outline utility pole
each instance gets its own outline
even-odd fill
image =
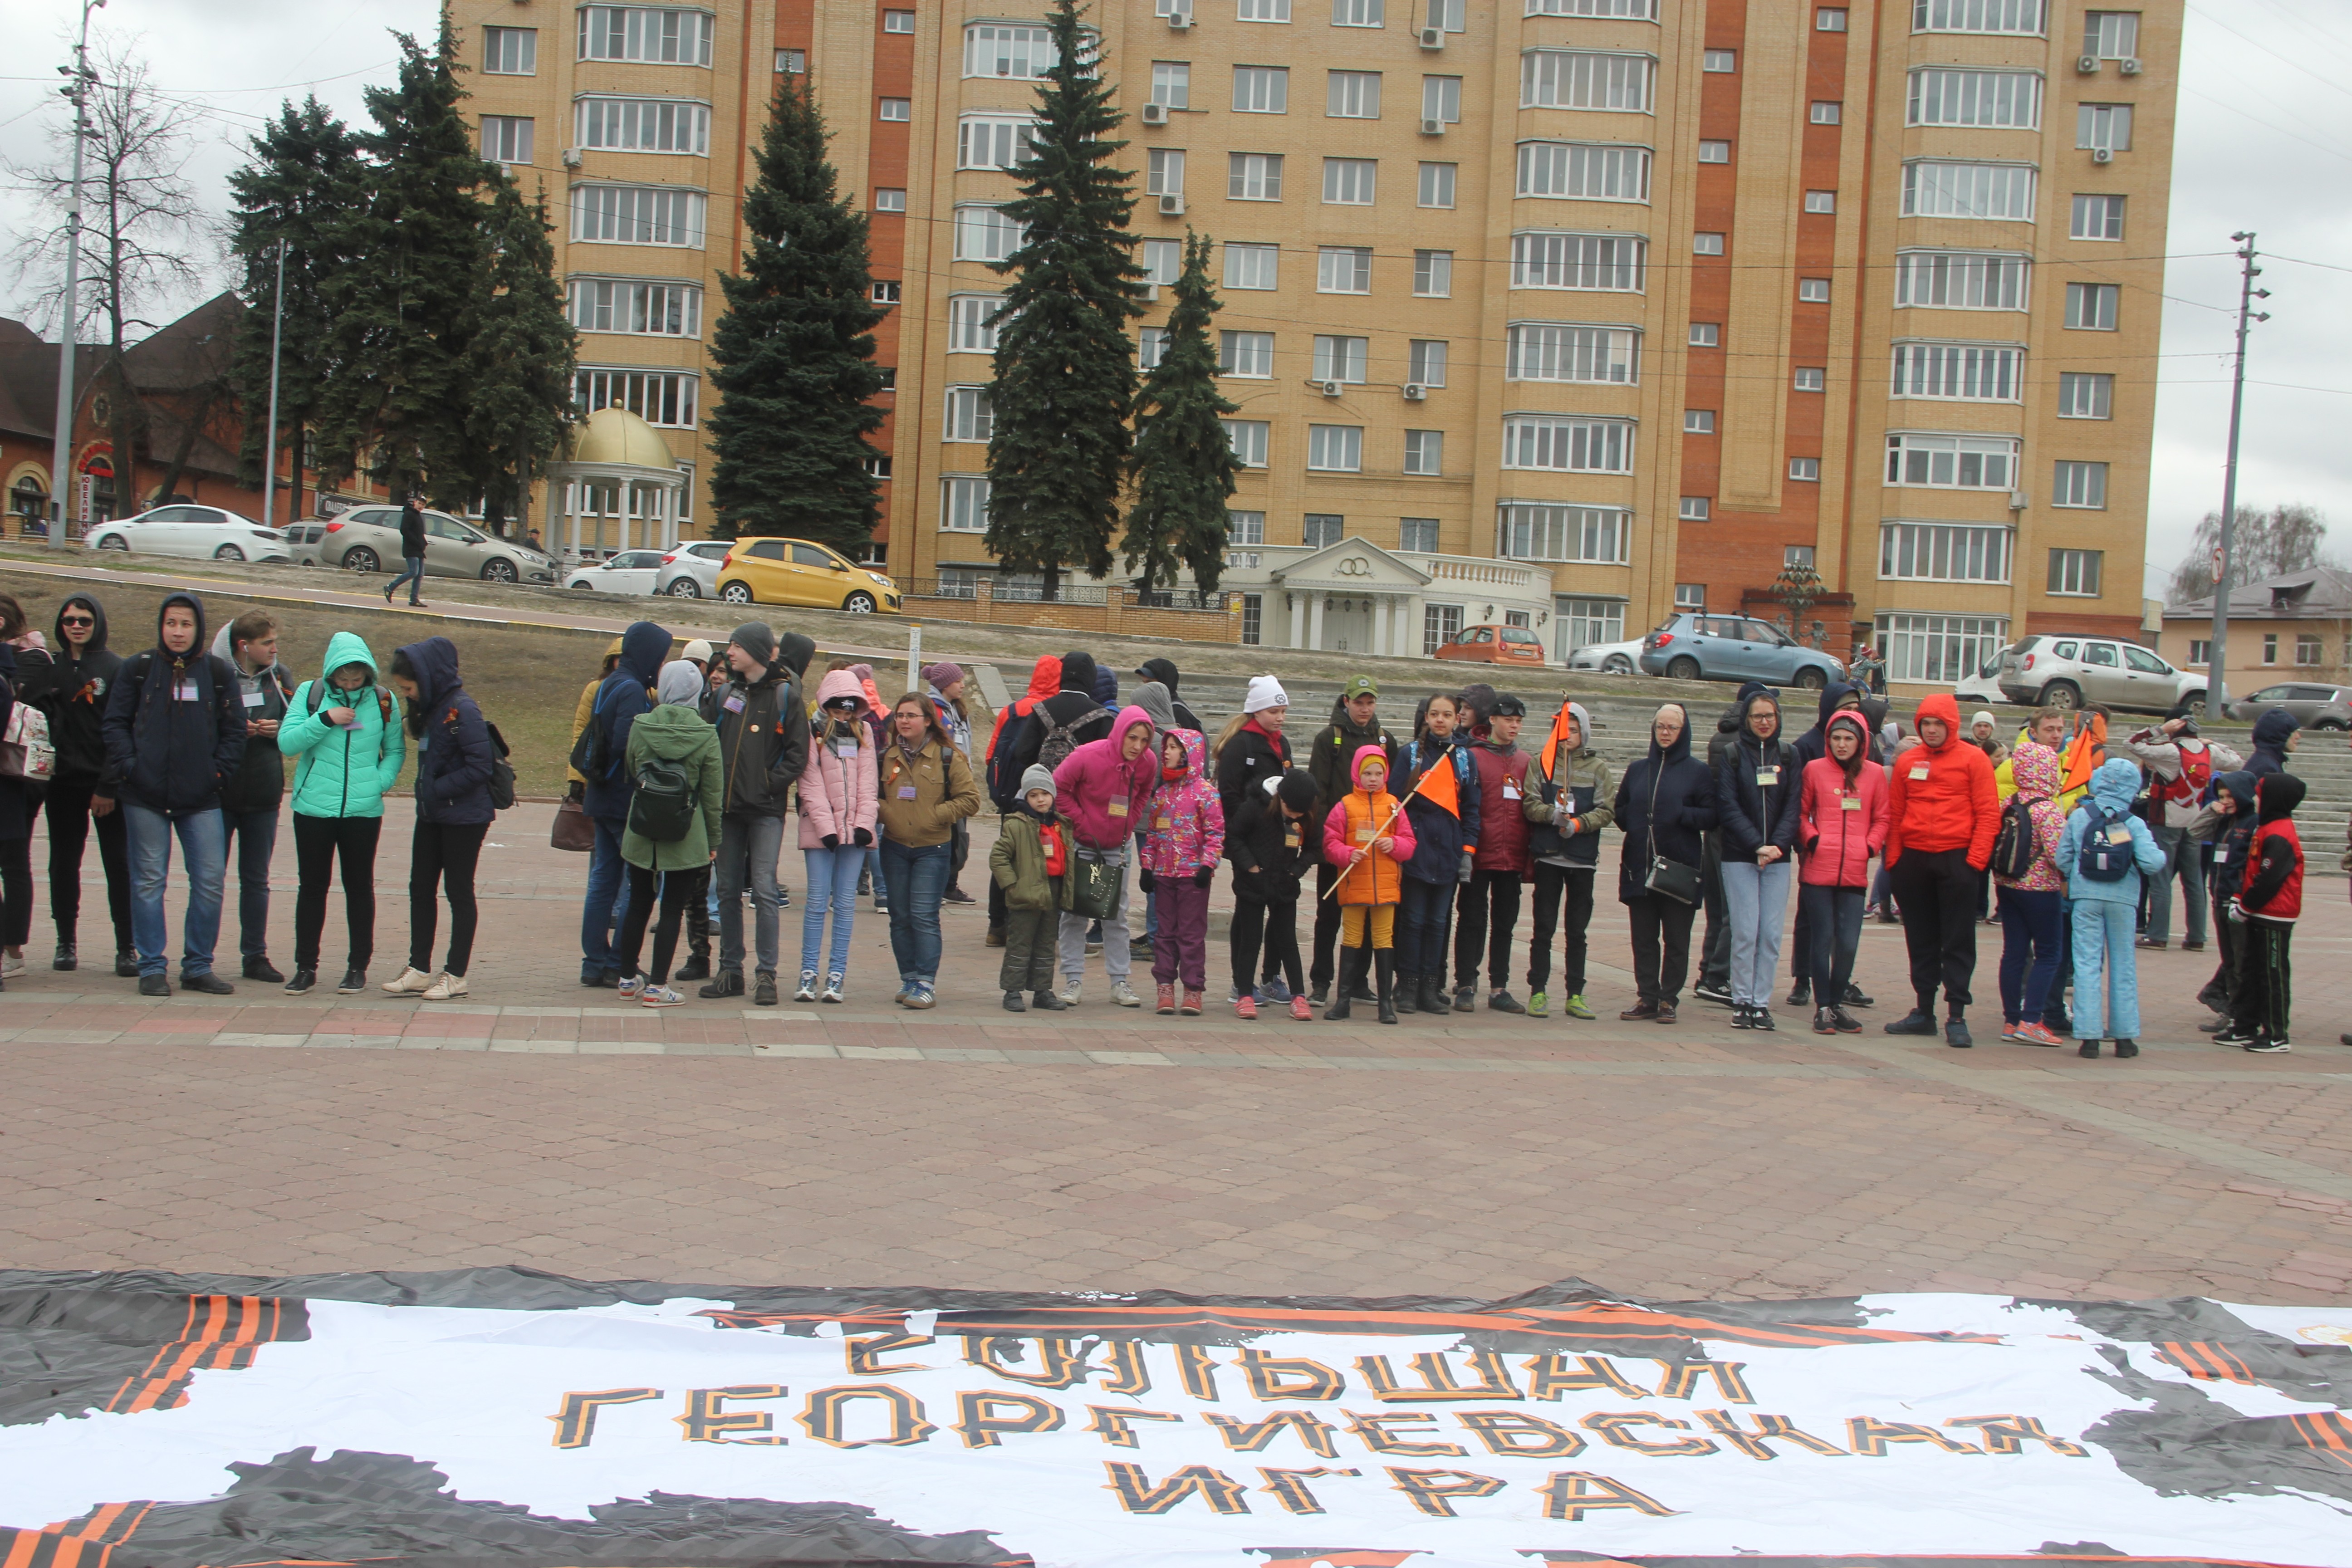
[[[262,523],[265,528],[276,528],[274,518],[275,456],[278,420],[279,358],[282,331],[282,298],[286,241],[282,235],[278,242],[273,302],[273,323],[269,393],[265,449],[264,500]],[[299,474],[298,466],[292,479],[298,500],[294,510],[299,511]]]
[[[2235,563],[2233,553],[2238,461],[2248,331],[2251,322],[2268,321],[2268,313],[2252,310],[2252,300],[2269,298],[2269,290],[2254,288],[2253,279],[2261,275],[2252,230],[2232,234],[2242,264],[2242,299],[2236,324],[2235,353],[2219,551],[2214,587],[2213,611],[2209,654],[2208,715],[2218,717],[2224,712],[2229,697],[2226,671],[2229,593]]]
[[[86,64],[89,13],[103,6],[107,0],[84,0],[74,67],[58,68],[68,78],[68,85],[60,90],[75,106],[65,281],[63,297],[59,373],[51,470],[51,500],[48,544],[60,549],[66,544],[68,489],[71,482],[72,427],[75,405],[74,386],[81,214],[83,150],[87,133],[87,91],[96,79]],[[129,493],[131,486],[126,480],[117,493]],[[123,460],[120,454],[115,460],[119,468]]]

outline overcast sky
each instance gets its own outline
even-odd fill
[[[2352,210],[2331,193],[2352,187],[2352,87],[2329,63],[2352,55],[2352,5],[2342,0],[2296,6],[2288,0],[2238,0],[2227,6],[2189,3],[2170,226],[2148,548],[2151,585],[2178,561],[2199,518],[2220,506],[2228,408],[2228,357],[2237,281],[2229,235],[2251,227],[2266,251],[2272,321],[2254,329],[2239,499],[2244,504],[2312,503],[2336,523],[2352,554]],[[241,160],[244,140],[283,98],[312,92],[352,121],[362,120],[361,86],[389,78],[394,26],[429,34],[437,10],[428,0],[112,0],[93,25],[142,46],[159,86],[184,102],[191,138],[189,173],[208,207],[226,207],[225,174]],[[68,58],[78,0],[10,0],[13,71],[42,74],[0,79],[0,155],[20,165],[47,156],[45,138],[66,112],[49,68]],[[30,216],[22,196],[0,191],[0,234],[22,235]],[[0,258],[0,310],[18,315],[25,301]]]

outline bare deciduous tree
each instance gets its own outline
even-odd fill
[[[2233,533],[2231,577],[2233,584],[2242,585],[2305,569],[2320,563],[2328,526],[2317,509],[2299,502],[2269,508],[2239,507]],[[2221,540],[2221,513],[2207,513],[2194,533],[2188,552],[2174,572],[2169,587],[2169,602],[2179,604],[2208,596],[2214,591],[2213,554]]]

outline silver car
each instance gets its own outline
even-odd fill
[[[2137,644],[2115,638],[2071,635],[2035,634],[2003,650],[1998,681],[2002,695],[2011,702],[2072,710],[2095,702],[2114,710],[2164,713],[2183,703],[2201,716],[2206,700],[2206,679],[2201,672],[2179,670],[2155,653]]]
[[[498,538],[443,512],[429,510],[423,512],[427,533],[426,576],[468,578],[493,582],[553,584],[558,574],[554,561],[521,543]],[[402,560],[398,507],[357,507],[325,523],[325,539],[317,548],[319,563],[365,574],[397,567]]]
[[[2338,731],[2352,730],[2352,689],[2326,684],[2290,683],[2267,687],[2226,705],[2228,717],[2250,723],[2270,710],[2283,709],[2306,729]]]
[[[664,556],[656,579],[656,594],[684,598],[716,598],[719,570],[725,562],[731,544],[726,540],[685,542]]]
[[[1639,673],[1638,662],[1644,639],[1636,638],[1626,641],[1601,644],[1588,644],[1574,650],[1566,660],[1566,668],[1572,670],[1621,674]]]

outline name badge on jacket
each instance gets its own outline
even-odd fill
[[[173,700],[193,702],[199,700],[197,686],[192,679],[184,678],[176,683],[173,692]]]
[[[1756,781],[1759,786],[1777,786],[1780,783],[1780,770],[1777,767],[1759,769],[1756,777]]]
[[[725,710],[730,712],[741,712],[745,706],[744,698],[740,694],[734,694],[725,699],[722,705]]]
[[[1108,815],[1114,817],[1124,818],[1129,815],[1129,802],[1120,800],[1114,800],[1107,803],[1106,808]]]

